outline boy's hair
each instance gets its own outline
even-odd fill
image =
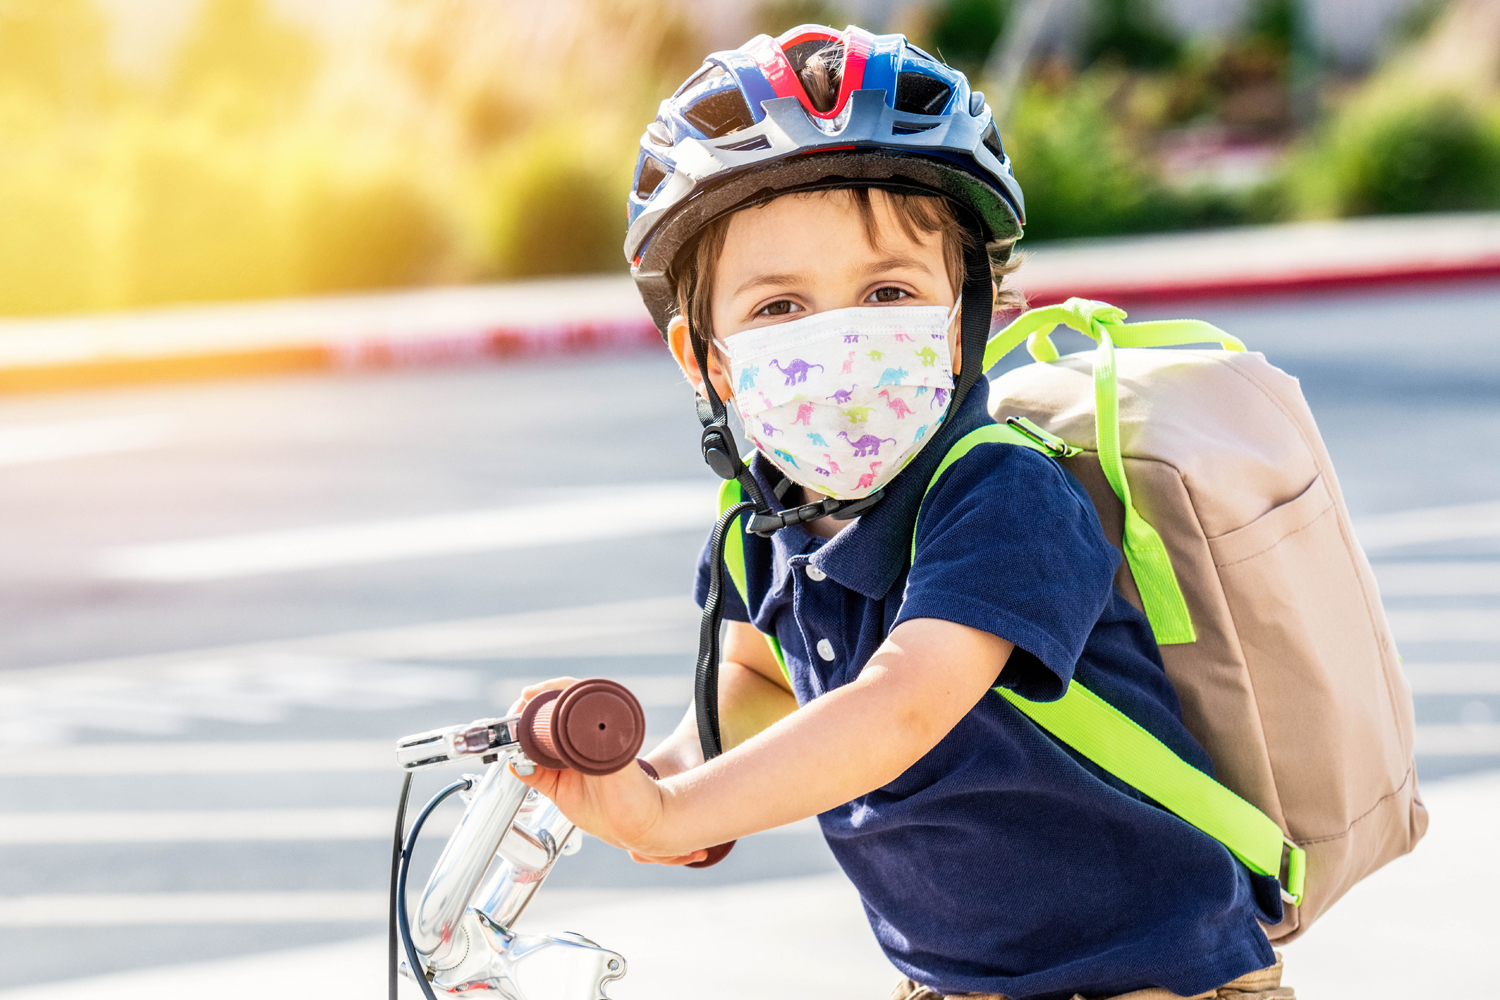
[[[680,260],[675,278],[678,313],[687,321],[691,335],[706,342],[713,337],[711,307],[716,266],[724,247],[732,213],[710,222]],[[964,252],[974,239],[960,221],[953,204],[944,197],[891,191],[887,193],[893,216],[904,234],[914,241],[935,233],[942,238],[944,260],[955,297],[960,294],[964,275]],[[844,48],[841,44],[830,44],[809,57],[798,74],[811,101],[822,112],[834,106],[841,80]],[[1002,286],[994,306],[997,311],[1024,308],[1025,300],[1017,291],[1003,287],[1003,278],[1018,269],[1020,262],[1009,254],[1015,239],[992,242],[987,246],[994,280]],[[881,245],[880,224],[867,187],[833,189],[852,199],[859,213],[868,243],[878,250]]]

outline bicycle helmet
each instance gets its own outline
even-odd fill
[[[792,191],[869,185],[947,197],[959,206],[981,244],[1019,237],[1024,223],[1024,201],[983,94],[970,89],[966,76],[908,42],[902,34],[875,35],[852,25],[841,34],[826,26],[802,25],[774,39],[761,34],[738,49],[710,54],[703,66],[666,101],[643,135],[627,211],[629,226],[624,249],[641,296],[663,334],[674,311],[673,268],[678,256],[708,222],[739,209]],[[843,46],[842,72],[834,107],[818,110],[798,76],[811,57],[832,44]]]

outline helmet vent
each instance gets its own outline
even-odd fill
[[[733,152],[749,152],[770,149],[772,144],[763,134],[737,142],[720,145],[716,148]]]
[[[981,142],[997,159],[1003,162],[1004,156],[999,136],[995,127],[992,122],[982,136]]]
[[[784,53],[794,73],[800,76],[808,61],[812,56],[826,47],[836,46],[840,43],[827,39],[811,39],[783,49]]]
[[[725,75],[727,71],[720,65],[710,63],[675,92],[680,95],[700,84]]]
[[[713,138],[724,136],[748,127],[754,123],[750,109],[744,98],[738,90],[726,89],[707,96],[684,112],[684,117],[706,137]]]
[[[906,113],[930,115],[941,114],[952,92],[951,88],[940,80],[922,73],[905,72],[898,75],[894,106],[895,110]]]
[[[928,131],[937,127],[938,123],[895,123],[892,127],[892,135],[910,135]]]
[[[635,190],[636,195],[643,200],[647,199],[654,191],[667,174],[666,169],[656,160],[649,156],[644,158]]]

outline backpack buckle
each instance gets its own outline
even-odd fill
[[[1281,896],[1284,902],[1294,905],[1299,905],[1304,895],[1306,870],[1306,852],[1291,840],[1283,836],[1284,850],[1286,878],[1281,887]]]
[[[1048,432],[1026,417],[1006,416],[1005,423],[1036,443],[1055,458],[1063,458],[1072,457],[1080,453],[1081,449],[1071,445],[1059,437]]]

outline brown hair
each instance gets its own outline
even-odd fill
[[[713,338],[711,307],[716,267],[724,246],[732,213],[710,222],[679,261],[675,279],[678,313],[687,320],[691,335],[706,342]],[[942,237],[944,260],[955,298],[960,295],[964,274],[964,254],[974,239],[960,221],[954,204],[940,195],[923,195],[887,191],[893,216],[903,233],[914,241],[935,233]],[[833,107],[842,78],[844,47],[833,42],[810,56],[798,73],[813,106],[825,112]],[[995,311],[1024,309],[1025,299],[1017,290],[1003,288],[1003,278],[1018,269],[1020,261],[1010,256],[1014,238],[987,244],[993,279],[1002,286],[994,304]],[[859,213],[867,241],[872,248],[882,249],[882,234],[868,187],[852,187],[835,191],[852,198]]]

